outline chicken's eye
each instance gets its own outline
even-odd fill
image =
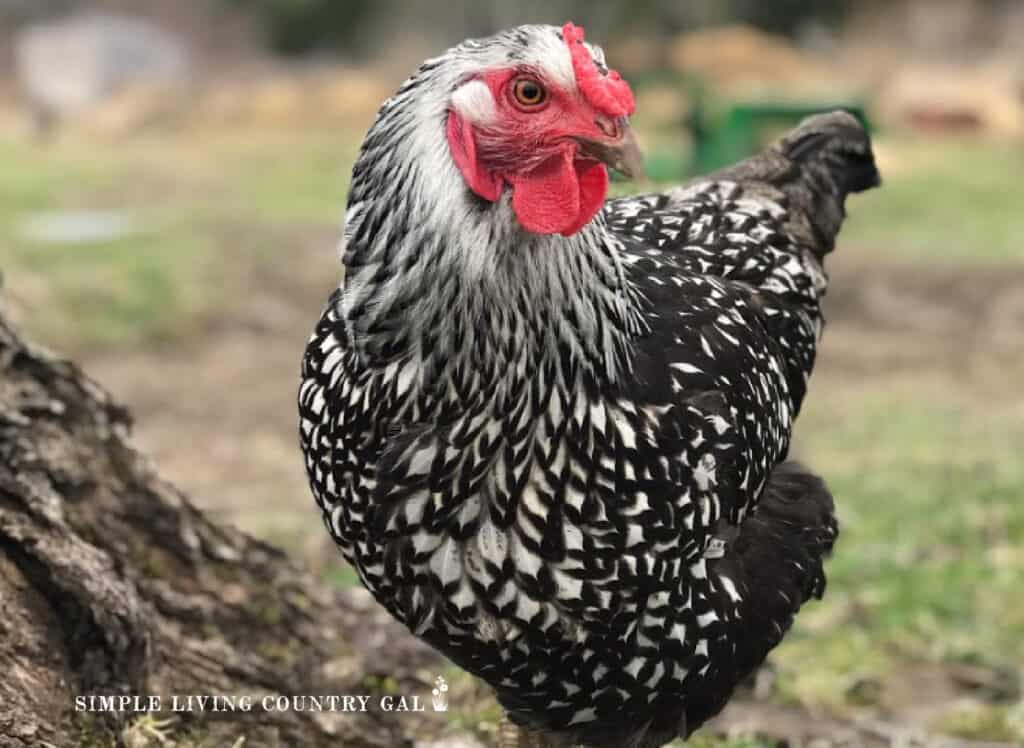
[[[532,108],[536,107],[543,103],[546,99],[546,92],[542,85],[535,80],[528,78],[520,78],[513,83],[513,94],[517,103],[523,107]]]

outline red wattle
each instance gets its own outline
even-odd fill
[[[608,183],[607,171],[602,164],[589,161],[576,161],[574,148],[566,146],[558,156],[553,157],[531,172],[514,176],[513,183],[513,208],[520,223],[525,229],[534,233],[572,235],[578,231],[592,219],[603,203]]]
[[[564,149],[560,155],[550,158],[532,172],[516,175],[513,181],[513,208],[522,226],[529,231],[542,234],[562,233],[570,228],[576,221],[580,206],[580,189],[573,163],[573,155],[570,149]]]
[[[589,223],[602,207],[606,198],[609,180],[607,170],[604,164],[597,162],[588,162],[576,161],[574,165],[577,173],[580,195],[580,207],[574,224],[561,233],[567,236],[576,233]]]
[[[497,201],[501,195],[503,180],[483,167],[477,157],[475,140],[472,125],[452,110],[447,117],[446,132],[453,159],[470,189],[480,197],[491,202]]]

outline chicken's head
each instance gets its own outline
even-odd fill
[[[538,31],[520,38],[520,49],[493,65],[473,72],[460,81],[452,94],[447,115],[446,134],[452,157],[468,187],[483,200],[498,201],[507,187],[511,191],[512,205],[519,223],[531,233],[572,235],[591,220],[605,201],[608,183],[607,165],[632,177],[641,171],[641,156],[626,119],[634,110],[633,95],[627,83],[614,71],[605,67],[601,51],[584,43],[582,29],[568,22],[559,32],[549,27],[532,27]]]

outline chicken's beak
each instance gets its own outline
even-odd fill
[[[635,179],[643,177],[645,172],[642,152],[636,140],[634,133],[626,122],[616,123],[615,136],[607,139],[578,139],[582,152],[604,163],[611,168],[630,178]]]

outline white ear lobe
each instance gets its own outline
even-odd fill
[[[496,111],[495,101],[487,85],[478,80],[472,80],[456,90],[452,96],[452,104],[462,118],[475,123],[485,123],[490,121],[495,117]]]

